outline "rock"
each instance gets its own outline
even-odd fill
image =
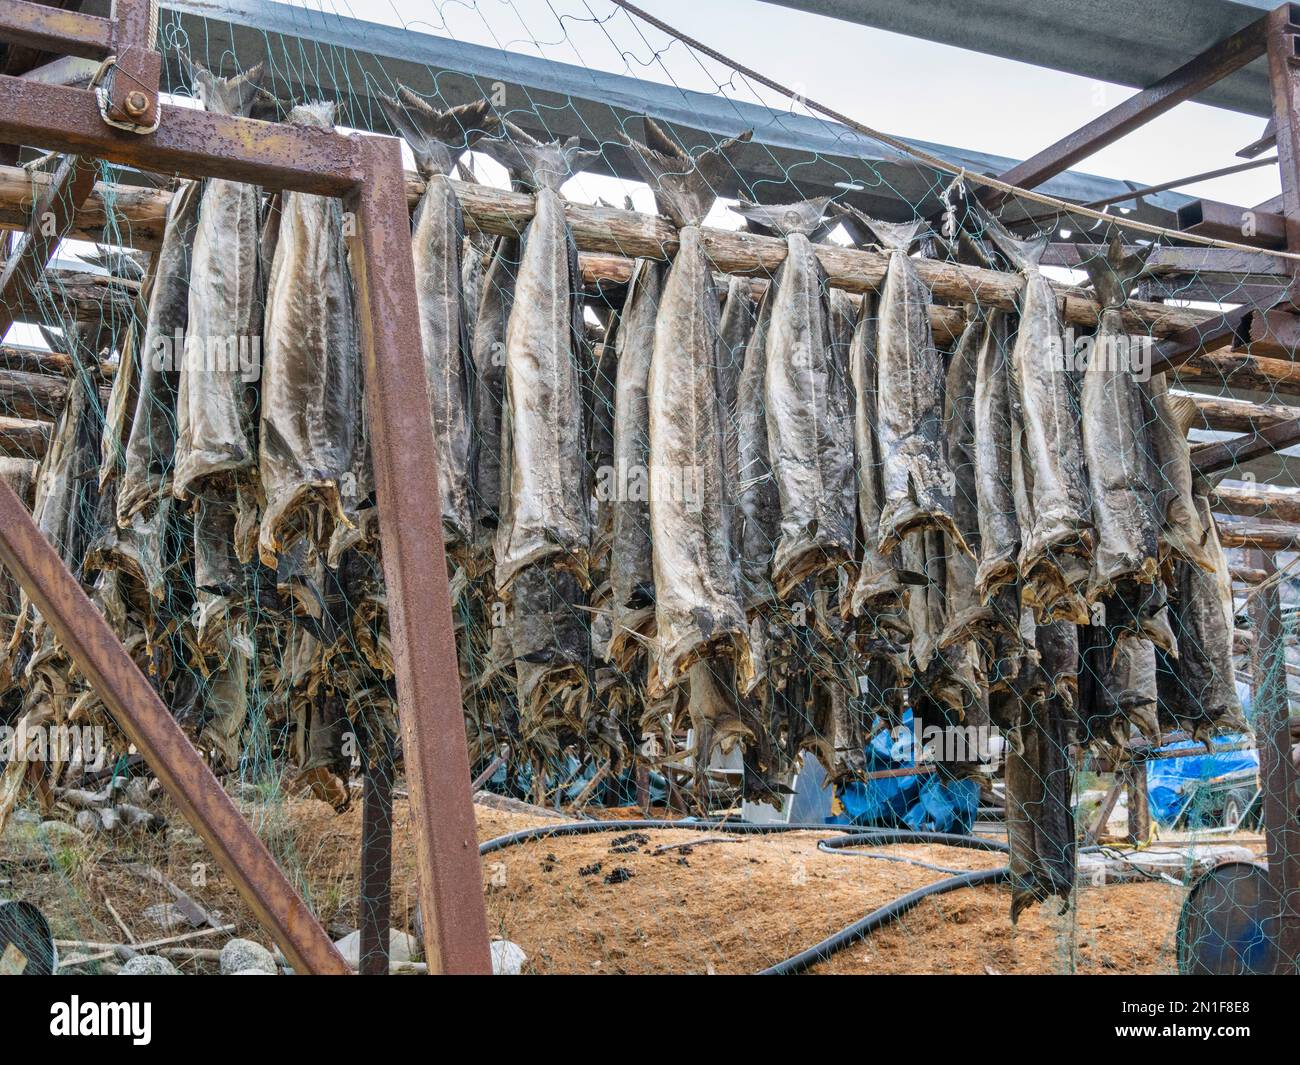
[[[494,940],[490,945],[493,975],[521,975],[523,965],[527,962],[527,954],[516,944],[507,940]]]
[[[274,976],[277,972],[275,960],[271,952],[259,944],[245,939],[232,939],[221,950],[219,964],[221,975],[243,974],[246,970],[255,969]]]
[[[228,975],[273,975],[264,969],[250,968],[240,970]]]
[[[119,975],[181,975],[176,967],[167,959],[159,956],[137,955],[121,967]]]
[[[413,936],[395,929],[389,929],[390,964],[411,962],[417,958],[420,952],[420,942]],[[356,930],[336,941],[335,945],[346,962],[354,969],[359,968],[360,946],[360,931]]]
[[[175,903],[168,902],[151,905],[142,911],[143,916],[162,930],[170,932],[177,929],[190,927],[190,923]]]
[[[63,843],[77,843],[85,841],[86,833],[76,825],[56,820],[42,821],[38,829],[38,835],[52,842]]]

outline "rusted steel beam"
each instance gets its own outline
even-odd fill
[[[1265,248],[1281,249],[1287,246],[1285,219],[1278,214],[1242,207],[1208,199],[1198,199],[1184,205],[1175,212],[1178,228],[1197,235]]]
[[[1203,322],[1192,325],[1155,345],[1152,355],[1151,375],[1167,372],[1187,362],[1196,356],[1237,344],[1244,346],[1248,338],[1249,322],[1254,309],[1244,305],[1230,312],[1213,314]]]
[[[260,185],[272,190],[287,189],[329,196],[343,196],[364,177],[357,164],[359,143],[368,139],[318,128],[226,116],[190,108],[161,105],[161,124],[155,133],[142,135],[105,126],[93,93],[80,89],[38,84],[18,78],[0,76],[0,141],[39,145],[53,151],[89,155],[155,172],[193,177],[220,177]]]
[[[359,144],[368,178],[345,203],[358,219],[352,252],[359,300],[374,466],[405,765],[414,831],[426,959],[430,972],[489,973],[490,961],[475,819],[469,785],[470,775],[437,487],[438,457],[424,396],[410,385],[423,379],[423,356],[415,309],[415,277],[399,141],[388,138],[366,138]]]
[[[113,15],[113,38],[114,62],[106,74],[107,118],[143,130],[155,128],[159,119],[159,85],[161,74],[161,56],[153,47],[157,29],[157,12],[150,0],[114,0]]]
[[[1062,172],[1183,101],[1193,97],[1222,78],[1264,54],[1265,19],[1260,19],[1206,50],[1163,78],[1052,145],[1000,175],[1002,181],[1024,188],[1032,188]],[[983,199],[993,207],[1002,202],[1006,197],[998,192]]]
[[[1259,754],[1269,877],[1283,905],[1279,926],[1278,974],[1294,974],[1300,964],[1300,825],[1297,821],[1297,770],[1292,760],[1283,627],[1280,594],[1276,583],[1266,583],[1251,599],[1250,612],[1257,639],[1253,722]],[[1277,571],[1275,555],[1266,551],[1252,552],[1252,562],[1270,576]]]
[[[102,59],[109,55],[114,46],[114,25],[111,20],[24,0],[6,0],[0,7],[0,40],[35,50],[92,59]]]
[[[1282,212],[1285,219],[1286,246],[1293,251],[1300,250],[1300,67],[1297,53],[1298,15],[1295,5],[1285,4],[1268,13],[1266,38],[1276,140],[1282,191]]]
[[[236,888],[295,968],[312,973],[348,973],[348,968],[333,944],[145,678],[9,486],[0,481],[0,563],[15,575],[68,653],[179,808],[201,836]]]
[[[1243,434],[1228,440],[1218,441],[1195,448],[1192,453],[1192,467],[1201,474],[1207,475],[1238,466],[1265,455],[1300,444],[1300,416],[1270,426],[1255,433]]]
[[[12,254],[0,275],[0,337],[6,334],[15,319],[20,290],[38,285],[46,265],[60,242],[71,228],[77,210],[88,197],[94,186],[97,168],[93,162],[77,156],[66,156],[41,198],[34,206],[32,216],[25,235],[17,250]]]

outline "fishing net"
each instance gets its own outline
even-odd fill
[[[736,818],[984,835],[1007,842],[1008,853],[866,836],[860,848],[818,847],[826,831],[753,837],[649,828],[522,842],[483,858],[490,927],[541,971],[757,971],[938,877],[1009,866],[1006,881],[933,901],[820,967],[825,971],[1170,971],[1196,947],[1176,921],[1194,877],[1221,858],[1261,854],[1254,721],[1269,688],[1260,661],[1289,674],[1294,503],[1284,460],[1239,461],[1239,444],[1288,419],[1293,364],[1227,347],[1162,368],[1163,342],[1227,309],[1270,307],[1289,280],[1289,257],[1249,245],[1168,231],[1171,193],[1068,202],[1007,193],[980,168],[825,119],[825,108],[609,2],[406,4],[399,29],[438,35],[462,65],[373,62],[390,28],[357,30],[348,4],[311,5],[314,42],[262,31],[215,39],[166,8],[158,31],[176,104],[269,120],[397,134],[407,142],[426,382],[441,462],[439,486],[468,742],[483,838],[566,818]],[[221,181],[193,182],[96,163],[99,184],[53,259],[12,288],[0,375],[2,474],[335,937],[357,926],[362,778],[397,776],[393,927],[419,929],[360,346],[346,242],[355,222],[336,201]],[[25,594],[9,576],[0,593],[0,719],[8,733],[70,740],[40,757],[8,749],[0,785],[1,874],[52,912],[65,949],[110,964],[113,944],[257,927]],[[6,220],[20,226],[61,160],[29,149],[5,174]],[[662,109],[613,103],[609,75],[646,79]],[[198,935],[166,946],[187,964],[206,965]],[[698,132],[690,108],[705,99],[727,128]],[[1272,624],[1284,653],[1260,658]],[[593,78],[591,98],[570,88],[577,72]]]

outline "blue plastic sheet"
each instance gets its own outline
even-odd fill
[[[1210,781],[1229,774],[1247,771],[1258,772],[1258,751],[1249,749],[1168,759],[1147,761],[1148,804],[1152,818],[1162,825],[1171,825],[1200,788]],[[1216,738],[1216,745],[1253,741],[1252,735],[1243,733]],[[1198,742],[1189,740],[1175,743],[1159,749],[1165,751],[1204,747]]]
[[[837,792],[844,813],[828,820],[840,823],[966,834],[972,830],[979,804],[979,786],[976,780],[947,778],[938,772],[922,775],[909,775],[845,784]],[[914,766],[911,723],[912,716],[909,710],[904,713],[901,730],[879,732],[866,749],[868,773]]]

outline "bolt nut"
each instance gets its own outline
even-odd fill
[[[126,98],[124,104],[125,111],[133,117],[140,117],[146,113],[149,103],[148,98],[145,93],[137,90],[129,93]]]

